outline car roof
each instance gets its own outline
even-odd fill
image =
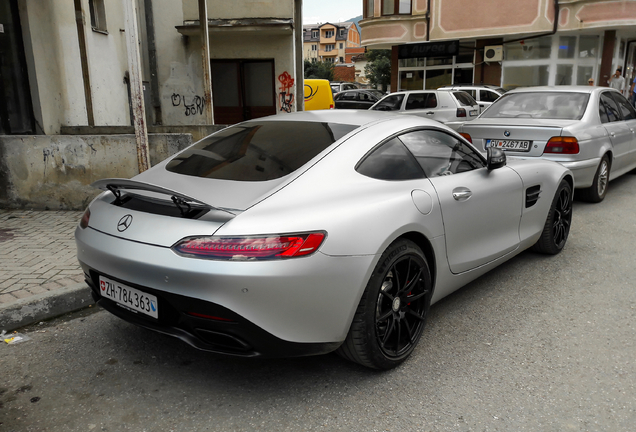
[[[563,86],[545,86],[525,87],[521,87],[510,90],[505,94],[514,93],[544,92],[564,92],[587,93],[591,93],[605,91],[610,90],[619,91],[608,87],[600,87],[585,85],[565,85]]]
[[[315,110],[281,114],[258,118],[250,121],[262,122],[263,121],[305,121],[329,123],[346,124],[357,126],[363,126],[381,120],[387,120],[392,117],[403,117],[402,115],[389,113],[380,111],[362,110],[340,110],[326,109],[324,110]]]

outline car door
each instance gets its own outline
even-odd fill
[[[348,91],[344,91],[336,95],[336,99],[335,104],[336,104],[336,108],[341,109],[353,109],[357,108],[357,96],[356,92]]]
[[[611,174],[622,172],[629,163],[630,154],[633,144],[633,134],[625,122],[616,102],[612,96],[610,91],[605,91],[600,94],[599,107],[599,113],[601,117],[601,121],[609,136],[613,149],[613,154],[614,158],[612,163]],[[602,109],[606,110],[603,116]]]
[[[479,89],[479,96],[478,103],[479,101],[480,111],[482,112],[491,105],[495,101],[499,98],[499,94],[493,91],[485,89]]]
[[[400,135],[399,138],[415,157],[436,190],[443,217],[447,257],[450,269],[454,273],[462,273],[500,258],[517,249],[520,241],[519,229],[523,204],[523,185],[520,177],[515,171],[505,166],[501,168],[489,171],[486,167],[485,162],[478,152],[447,132],[436,130],[419,130]]]
[[[631,138],[629,141],[629,152],[625,158],[625,163],[623,167],[624,170],[630,170],[636,167],[636,111],[623,95],[616,92],[611,92],[612,97],[616,101],[624,121],[625,125],[631,134]]]
[[[409,114],[431,119],[438,120],[439,114],[438,109],[437,111],[438,104],[436,92],[433,91],[429,92],[414,92],[407,95],[406,101],[404,107],[404,114]]]

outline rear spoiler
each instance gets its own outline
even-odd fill
[[[224,208],[214,206],[179,192],[154,184],[127,179],[119,178],[109,178],[99,180],[91,184],[91,186],[105,191],[109,191],[115,195],[116,199],[121,200],[121,190],[132,191],[139,190],[157,193],[170,196],[176,207],[183,213],[185,207],[190,208],[190,203],[210,209],[221,211],[236,216],[236,214]]]

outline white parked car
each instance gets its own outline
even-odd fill
[[[441,90],[448,90],[463,91],[468,93],[478,102],[481,113],[506,92],[503,88],[491,85],[475,84],[456,84],[454,85],[445,86],[438,88]]]
[[[392,93],[386,96],[371,107],[370,110],[385,111],[393,111],[402,114],[410,114],[438,121],[456,130],[464,122],[475,119],[479,114],[479,107],[476,101],[467,93],[462,91],[440,90],[424,90],[420,91],[405,91]]]

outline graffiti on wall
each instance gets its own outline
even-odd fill
[[[191,103],[188,103],[186,96],[181,94],[173,93],[171,97],[173,107],[177,107],[183,105],[185,109],[185,115],[188,116],[200,114],[203,114],[205,105],[205,101],[204,97],[196,95],[191,98]]]
[[[294,99],[294,96],[292,92],[292,88],[294,84],[294,80],[289,73],[286,71],[279,75],[278,79],[280,82],[279,93],[279,97],[280,111],[291,112]]]

